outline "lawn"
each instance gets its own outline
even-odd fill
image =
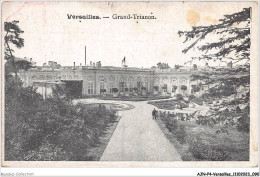
[[[181,142],[177,140],[179,128],[176,130],[170,131],[167,127],[168,122],[161,119],[158,120],[156,120],[159,126],[167,138],[173,145],[177,150],[181,156],[184,161],[212,161],[214,160],[219,161],[223,160],[228,161],[249,161],[249,139],[250,137],[248,133],[238,132],[235,127],[231,127],[228,129],[228,133],[222,133],[216,134],[216,131],[220,130],[222,126],[216,125],[212,128],[205,126],[199,125],[194,122],[188,121],[180,121],[176,120],[178,127],[185,126],[185,141]],[[225,156],[225,158],[220,158],[220,156]],[[195,142],[196,139],[199,139],[199,141]]]

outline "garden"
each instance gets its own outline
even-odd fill
[[[173,145],[177,150],[181,156],[183,161],[245,161],[249,160],[249,141],[250,137],[248,133],[240,131],[235,127],[231,127],[225,128],[220,125],[214,125],[214,127],[200,125],[193,121],[182,121],[175,119],[171,117],[166,116],[156,120],[160,128],[167,138]]]
[[[44,100],[42,96],[36,92],[36,89],[31,86],[23,88],[21,80],[10,75],[6,74],[5,93],[5,160],[10,161],[84,161],[99,160],[119,120],[115,110],[109,109],[104,105],[100,104],[95,105],[77,104],[73,104],[69,98],[64,96],[63,90],[58,87],[53,90],[53,95]]]
[[[155,106],[159,109],[164,109],[169,110],[180,109],[189,107],[189,101],[183,99],[182,95],[181,94],[177,94],[176,97],[176,99],[166,100],[158,101],[154,102],[156,101],[150,101],[147,103]]]

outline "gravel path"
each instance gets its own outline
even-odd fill
[[[119,115],[122,116],[102,156],[100,160],[103,161],[181,161],[181,158],[177,151],[166,138],[154,120],[152,120],[152,116],[151,114],[154,107],[155,106],[147,104],[147,102],[120,102],[134,105],[136,107],[134,109],[122,111],[119,111]],[[102,102],[113,103],[120,103],[119,101],[102,100]],[[94,102],[96,100],[91,100]]]

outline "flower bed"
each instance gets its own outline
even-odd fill
[[[160,109],[174,110],[175,108],[179,108],[179,107],[183,108],[187,108],[188,106],[189,105],[185,102],[180,100],[167,100],[165,101],[152,102],[148,102],[148,104],[151,104],[155,106]]]

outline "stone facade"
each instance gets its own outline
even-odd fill
[[[64,67],[60,69],[48,69],[40,68],[32,69],[28,71],[24,72],[24,71],[19,72],[20,77],[24,83],[25,86],[32,85],[40,81],[44,82],[77,81],[83,81],[82,88],[82,96],[91,95],[97,95],[101,94],[101,90],[106,91],[106,94],[112,94],[113,88],[117,88],[119,93],[125,93],[127,88],[129,93],[135,90],[141,91],[143,88],[147,92],[154,92],[154,86],[158,86],[158,93],[173,94],[191,94],[190,72],[186,70],[165,69],[161,70],[157,68],[155,69],[151,69],[119,67],[99,67],[81,66],[79,67]]]

